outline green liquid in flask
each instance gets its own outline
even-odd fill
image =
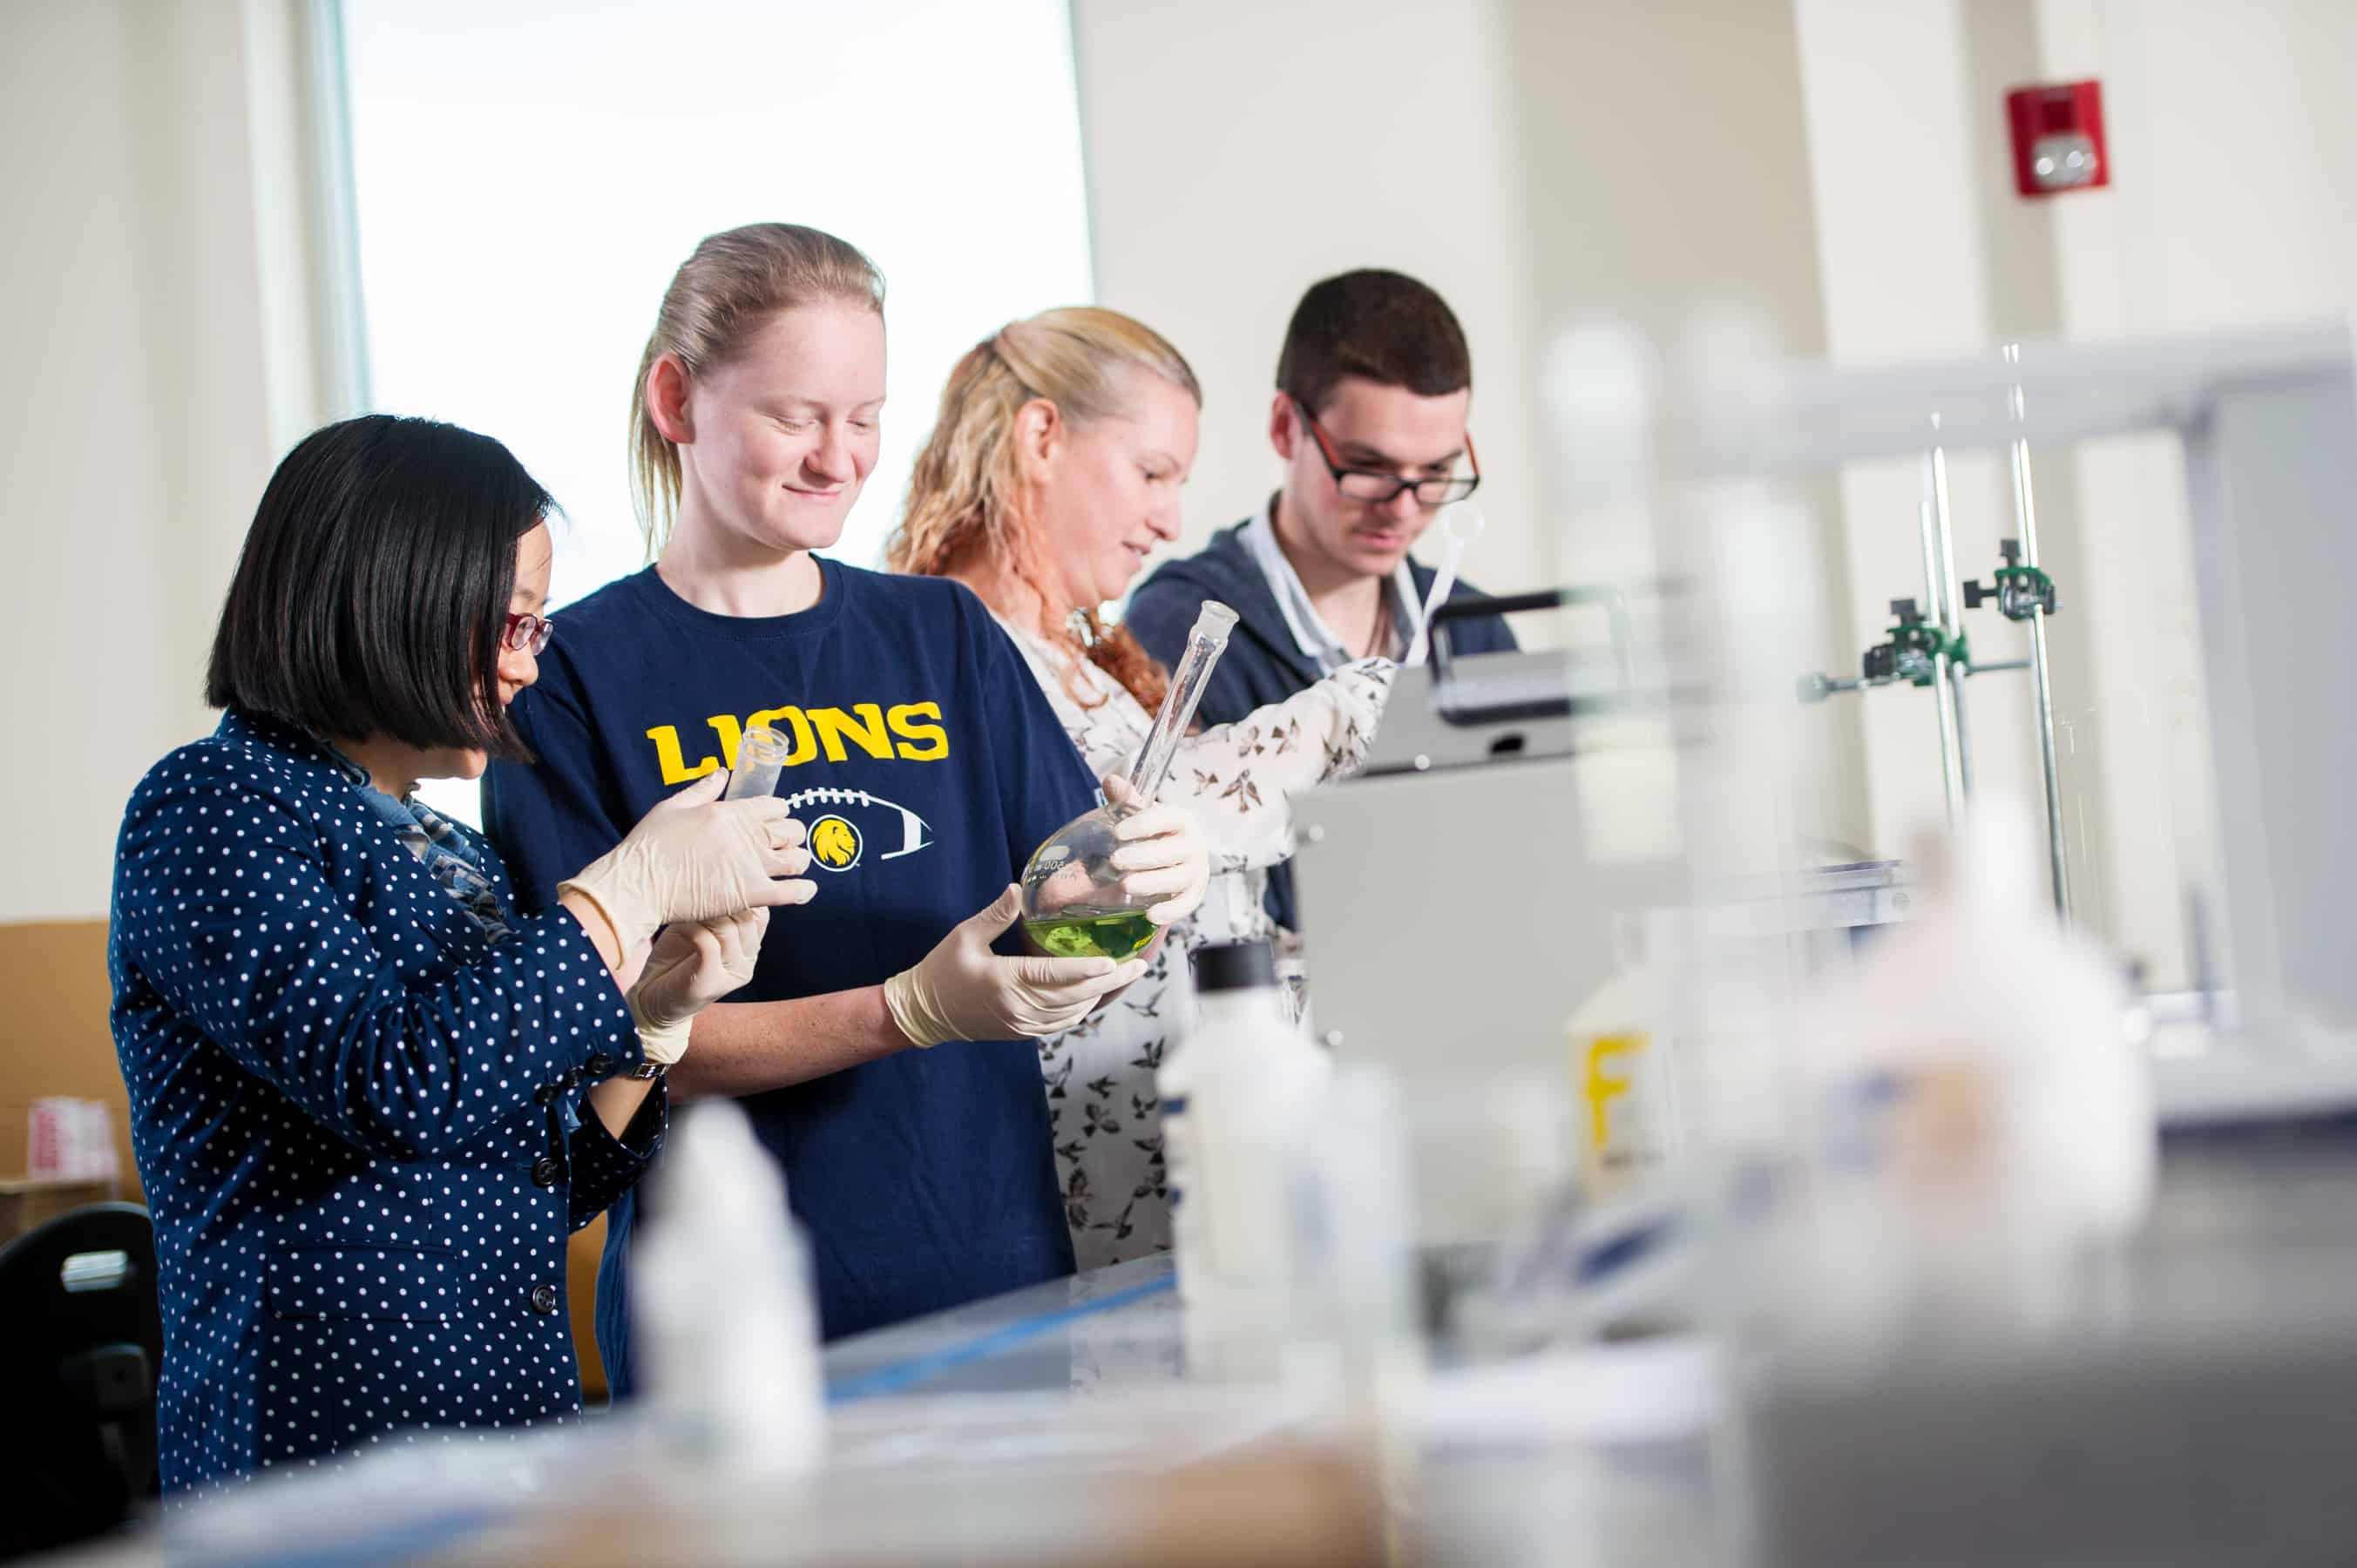
[[[1106,802],[1069,821],[1033,853],[1019,879],[1023,923],[1028,935],[1043,952],[1065,958],[1103,957],[1118,961],[1132,958],[1149,946],[1158,931],[1146,912],[1158,898],[1133,893],[1115,861],[1121,846],[1120,827],[1126,818],[1157,800],[1206,682],[1237,618],[1232,607],[1206,600],[1173,673],[1162,704],[1125,778],[1126,790],[1110,790]]]
[[[1144,913],[1122,913],[1106,915],[1061,917],[1028,919],[1024,922],[1026,932],[1043,951],[1055,956],[1071,958],[1104,957],[1118,961],[1126,960],[1146,948],[1159,929]]]

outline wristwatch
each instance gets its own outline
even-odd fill
[[[667,1064],[651,1060],[642,1060],[623,1075],[629,1079],[640,1080],[662,1080],[667,1070]]]

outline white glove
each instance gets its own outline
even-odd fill
[[[1120,885],[1134,898],[1160,898],[1146,908],[1147,917],[1156,926],[1167,928],[1198,910],[1205,899],[1210,877],[1209,844],[1193,810],[1180,805],[1146,805],[1122,816],[1118,810],[1135,798],[1126,778],[1116,775],[1102,780],[1109,805],[1116,809],[1114,833],[1121,845],[1111,856],[1111,865],[1123,874]]]
[[[671,925],[658,937],[628,1000],[647,1060],[668,1065],[680,1061],[688,1047],[692,1019],[706,1005],[750,981],[770,911],[759,907],[709,920]]]
[[[916,967],[890,977],[884,984],[885,1000],[899,1028],[916,1047],[928,1047],[947,1041],[1043,1037],[1063,1031],[1085,1017],[1102,997],[1134,983],[1147,966],[1141,959],[1120,963],[1105,958],[1002,957],[989,944],[1012,926],[1021,912],[1020,888],[1011,885],[991,907],[960,923]]]
[[[624,954],[636,949],[667,923],[711,919],[751,908],[803,903],[815,895],[815,883],[796,878],[810,866],[805,831],[775,796],[719,801],[728,776],[719,769],[656,804],[614,849],[558,886],[558,893],[576,892],[593,903],[612,927]]]

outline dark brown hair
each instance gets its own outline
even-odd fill
[[[1461,326],[1442,296],[1423,283],[1396,272],[1367,268],[1328,278],[1312,285],[1300,300],[1288,324],[1276,371],[1276,389],[1296,398],[1315,414],[1321,413],[1341,378],[1354,376],[1433,398],[1471,386],[1470,355]]]

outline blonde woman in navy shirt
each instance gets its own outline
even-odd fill
[[[570,876],[545,914],[518,916],[500,859],[483,838],[414,799],[421,779],[479,776],[490,755],[523,755],[505,714],[548,645],[549,498],[499,442],[433,422],[371,416],[325,427],[294,448],[271,480],[248,535],[210,655],[207,700],[226,712],[216,733],[160,761],[132,797],[118,847],[110,950],[115,1038],[131,1100],[135,1154],[155,1217],[166,1348],[158,1402],[163,1483],[170,1491],[436,1430],[468,1436],[576,1412],[581,1394],[565,1318],[565,1239],[635,1183],[661,1143],[667,1119],[662,1068],[682,1055],[693,1015],[747,979],[771,907],[808,897],[802,832],[774,800],[717,803],[717,777],[655,806],[611,851]]]
[[[632,458],[656,564],[572,605],[540,684],[515,711],[538,766],[493,765],[486,780],[485,824],[516,869],[526,907],[539,907],[568,867],[598,852],[664,791],[732,766],[739,738],[757,724],[787,738],[780,791],[809,826],[819,897],[760,956],[751,985],[701,1016],[678,1091],[738,1098],[812,1240],[822,1333],[837,1337],[1071,1273],[1074,1263],[1056,1179],[1035,1040],[1075,1026],[1146,967],[1024,952],[1012,883],[1039,843],[1095,801],[1097,786],[1015,650],[972,593],[953,582],[882,575],[827,559],[878,455],[886,369],[883,279],[866,256],[840,238],[795,224],[760,223],[706,237],[676,272],[657,312],[632,392]],[[1209,875],[1203,836],[1185,811],[1155,809],[1126,820],[1125,880],[1166,925],[1199,906]],[[597,1299],[600,1351],[619,1395],[633,1389],[629,1310],[633,1203],[626,1197],[611,1218]]]

